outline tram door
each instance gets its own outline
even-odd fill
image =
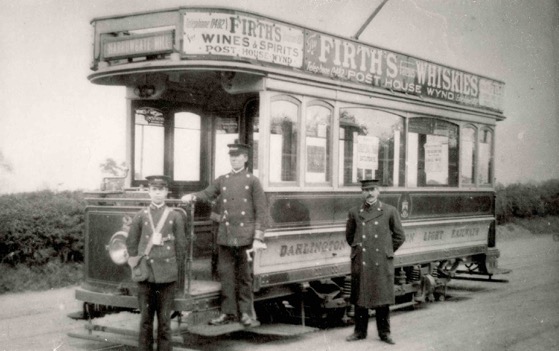
[[[214,165],[214,178],[231,171],[231,167],[228,154],[228,144],[239,142],[247,144],[251,146],[251,151],[247,166],[251,172],[258,176],[258,167],[257,158],[258,152],[259,130],[258,125],[259,121],[258,114],[259,106],[257,97],[247,100],[240,111],[235,111],[232,113],[217,113],[214,118],[213,139],[213,145],[214,155],[212,164]]]
[[[146,186],[145,176],[156,174],[168,174],[174,181],[169,196],[178,198],[184,194],[200,190],[208,186],[214,178],[229,172],[231,168],[228,153],[228,145],[237,141],[251,145],[252,149],[248,164],[249,169],[254,172],[258,171],[257,159],[258,147],[258,112],[259,106],[257,97],[243,99],[236,104],[235,108],[206,110],[195,105],[175,102],[138,100],[132,102],[133,125],[132,138],[132,187]]]

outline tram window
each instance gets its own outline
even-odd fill
[[[404,181],[405,164],[404,153],[404,141],[402,137],[404,122],[403,118],[396,115],[372,109],[362,108],[345,108],[340,110],[339,129],[339,185],[356,185],[360,179],[372,178],[379,179],[383,186],[402,186]]]
[[[215,177],[228,173],[231,169],[231,166],[228,152],[229,152],[228,144],[232,144],[239,139],[239,126],[237,117],[217,117],[215,121],[215,159],[214,163],[215,167]]]
[[[147,107],[143,107],[135,110],[135,156],[134,179],[139,180],[143,180],[147,175],[154,174],[163,174],[164,164],[164,118],[162,112],[156,109]]]
[[[308,183],[325,183],[330,181],[330,166],[331,162],[330,157],[331,123],[332,113],[331,109],[323,105],[309,105],[306,111],[305,146],[306,144],[305,181]]]
[[[458,126],[448,122],[431,118],[414,118],[409,121],[408,136],[408,187],[436,186],[458,186]]]
[[[179,112],[174,114],[174,181],[200,181],[200,172],[201,136],[201,116],[187,112]]]
[[[462,129],[460,152],[461,176],[461,181],[463,185],[473,185],[475,182],[475,171],[476,137],[476,131],[474,127],[468,126]]]
[[[271,110],[270,161],[270,181],[275,183],[288,182],[295,182],[297,179],[297,165],[299,104],[295,102],[296,100],[283,97],[286,99],[276,100],[271,103]]]
[[[488,185],[492,184],[493,176],[492,177],[493,167],[493,157],[492,153],[493,145],[493,132],[487,129],[483,129],[480,133],[479,138],[479,181],[480,185]]]

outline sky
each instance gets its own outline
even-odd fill
[[[99,165],[109,157],[121,163],[125,158],[125,124],[126,106],[124,88],[93,85],[87,78],[92,57],[92,18],[130,13],[189,6],[207,6],[230,7],[257,13],[344,37],[352,37],[382,0],[375,0],[144,0],[96,0],[86,1],[64,0],[0,0],[0,138],[0,194],[41,190],[93,190],[98,188],[102,178]],[[363,42],[492,78],[505,82],[504,113],[507,119],[498,123],[496,135],[495,174],[497,183],[536,182],[559,178],[559,7],[559,1],[552,0],[389,0],[359,38]]]

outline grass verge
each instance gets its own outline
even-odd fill
[[[524,219],[513,219],[512,223],[520,226],[529,231],[533,234],[559,234],[559,216],[549,216],[545,217],[536,217]]]
[[[0,264],[0,270],[2,273],[0,276],[0,294],[30,291],[41,291],[75,285],[79,284],[83,278],[83,263],[72,263],[50,262],[42,266],[38,266],[28,267],[24,265],[19,265],[14,267],[4,264]]]

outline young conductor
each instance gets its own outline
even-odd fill
[[[153,324],[154,316],[157,315],[158,326],[157,335],[157,350],[162,351],[172,350],[171,339],[171,323],[170,319],[176,290],[176,283],[178,279],[179,265],[185,260],[187,242],[185,234],[185,223],[181,214],[167,207],[165,201],[168,193],[169,177],[161,175],[148,176],[149,192],[151,203],[148,207],[138,212],[132,221],[127,240],[127,248],[130,258],[129,262],[131,266],[136,265],[133,259],[146,254],[148,266],[148,279],[138,283],[138,298],[141,314],[139,341],[139,350],[153,351]]]

